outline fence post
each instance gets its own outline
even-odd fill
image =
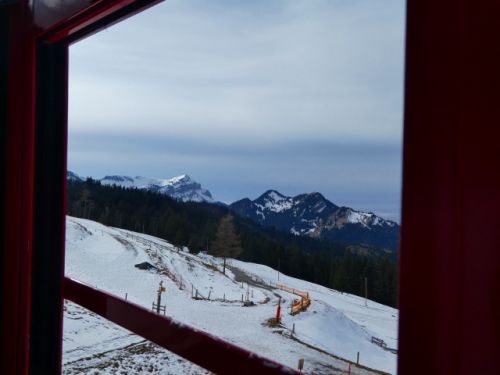
[[[298,368],[299,372],[302,372],[303,367],[304,363],[304,358],[300,358],[298,362]]]
[[[281,298],[280,296],[279,301],[277,308],[276,317],[276,322],[279,323],[280,323],[281,306]]]

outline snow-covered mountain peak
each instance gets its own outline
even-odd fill
[[[161,181],[164,183],[159,187],[158,191],[173,197],[176,199],[186,202],[186,201],[215,203],[215,201],[210,192],[206,189],[202,188],[201,184],[192,179],[189,175],[182,175],[167,180]]]
[[[183,185],[194,184],[198,183],[196,181],[192,179],[189,175],[185,174],[178,176],[169,179],[163,180],[161,181],[164,181],[164,186]]]
[[[114,181],[118,183],[127,182],[132,182],[135,180],[132,178],[127,176],[111,175],[107,175],[100,181]],[[141,177],[137,177],[135,178],[139,178]]]
[[[264,199],[269,199],[275,201],[281,201],[281,200],[289,198],[279,192],[275,190],[268,190],[260,197]]]
[[[396,223],[389,220],[384,219],[371,212],[366,212],[358,211],[348,207],[341,207],[339,211],[345,218],[345,223],[355,224],[359,224],[364,227],[369,228],[375,226],[382,226],[395,227]]]
[[[372,213],[368,213],[352,210],[354,209],[348,209],[349,212],[347,217],[347,221],[350,223],[357,223],[361,224],[366,227],[370,224],[377,225],[381,225],[381,220]]]
[[[253,202],[263,211],[281,212],[287,210],[291,208],[293,204],[293,199],[282,194],[275,190],[268,190]]]
[[[289,197],[274,190],[268,190],[254,201],[243,199],[231,204],[230,208],[241,216],[249,218],[263,225],[270,226],[297,235],[305,235],[318,238],[325,238],[344,243],[363,244],[397,250],[399,238],[399,226],[394,222],[382,218],[370,212],[358,211],[348,207],[339,207],[327,199],[320,193],[316,192]]]
[[[336,208],[337,206],[325,198],[322,194],[317,192],[302,194],[298,195],[293,198],[295,204],[303,204],[307,206],[311,209],[320,212],[327,207],[332,207]]]
[[[111,175],[106,176],[100,180],[101,184],[106,185],[114,185],[129,188],[133,188],[152,191],[164,194],[181,201],[207,202],[211,203],[215,202],[210,192],[206,189],[202,188],[201,184],[192,179],[189,175],[184,174],[168,179],[158,179],[139,176],[131,177],[127,176]]]

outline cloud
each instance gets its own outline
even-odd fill
[[[70,47],[70,136],[98,140],[101,148],[70,150],[70,163],[80,160],[78,165],[85,169],[85,160],[92,160],[97,155],[109,165],[116,160],[116,140],[125,137],[135,160],[128,166],[140,171],[147,157],[156,157],[158,168],[149,172],[158,176],[165,169],[193,173],[176,167],[210,170],[215,176],[229,169],[242,184],[231,184],[231,190],[243,192],[248,184],[263,185],[279,184],[296,187],[289,189],[320,190],[332,182],[326,169],[345,177],[345,183],[361,194],[369,194],[358,186],[386,186],[379,175],[366,167],[386,153],[379,145],[385,145],[391,149],[400,149],[402,126],[402,97],[404,14],[404,1],[343,0],[325,1],[258,1],[252,2],[170,0]],[[394,161],[388,161],[391,180],[399,190],[400,170],[400,153],[393,153]],[[288,181],[286,171],[293,171],[299,163],[301,174],[295,176],[297,181]],[[175,145],[171,142],[156,145],[154,140],[175,140]],[[209,185],[214,179],[204,175],[202,182]],[[350,156],[343,159],[337,149]],[[108,148],[100,140],[108,140]]]
[[[335,203],[373,211],[380,209],[387,210],[386,204],[398,205],[401,146],[389,144],[351,144],[331,142],[286,142],[256,145],[251,142],[226,144],[191,138],[186,139],[141,135],[126,135],[107,136],[85,133],[74,133],[70,138],[70,166],[80,173],[100,178],[107,174],[143,175],[156,178],[170,177],[188,172],[212,192],[217,199],[230,203],[243,197],[256,197],[271,187],[289,195],[307,192],[319,191]],[[397,214],[390,217],[397,218]]]

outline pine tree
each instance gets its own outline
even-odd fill
[[[215,239],[212,243],[210,251],[215,256],[223,258],[223,272],[225,275],[226,261],[227,258],[237,258],[243,251],[240,239],[235,229],[232,214],[227,214],[220,219],[215,235]]]

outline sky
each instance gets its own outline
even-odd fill
[[[168,0],[135,16],[70,46],[69,127],[68,168],[82,176],[127,175],[166,178],[187,174],[210,190],[215,199],[229,203],[245,197],[254,199],[267,190],[274,189],[288,196],[317,191],[336,204],[374,213],[399,222],[400,209],[405,15],[405,0],[290,0],[224,1]]]

